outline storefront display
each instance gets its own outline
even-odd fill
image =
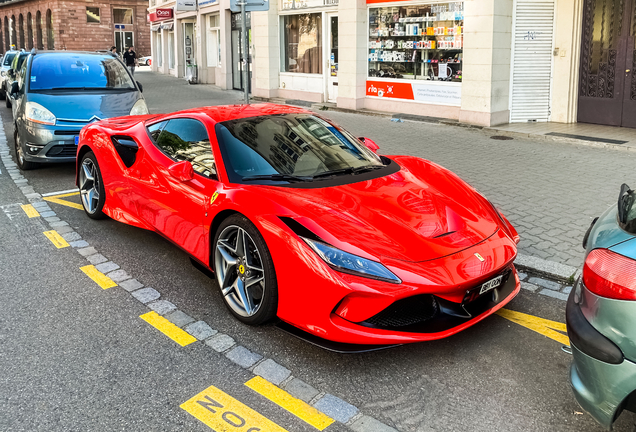
[[[452,2],[424,5],[381,7],[370,7],[369,12],[369,78],[390,78],[395,79],[462,82],[463,21],[463,2]]]

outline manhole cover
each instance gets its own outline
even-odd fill
[[[492,136],[489,138],[496,140],[511,140],[514,138],[509,136],[508,136],[494,135],[496,136]]]

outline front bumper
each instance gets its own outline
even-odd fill
[[[44,163],[57,163],[72,162],[76,160],[77,147],[75,144],[75,136],[79,136],[81,130],[84,124],[68,125],[59,124],[57,125],[42,125],[30,123],[22,127],[19,132],[23,147],[23,153],[26,160],[31,162]]]
[[[573,361],[570,371],[570,382],[576,399],[580,406],[609,431],[622,410],[629,396],[636,388],[636,364],[624,358],[620,349],[612,342],[594,328],[586,319],[576,301],[578,289],[586,289],[581,285],[572,291],[568,299],[566,310],[566,320],[573,356]]]

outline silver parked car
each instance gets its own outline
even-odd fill
[[[5,53],[2,59],[0,67],[0,99],[5,99],[6,95],[5,88],[5,82],[8,76],[8,72],[11,67],[14,57],[20,52],[16,50],[10,50]]]
[[[82,127],[92,122],[111,117],[148,114],[148,110],[142,94],[142,86],[134,80],[127,69],[119,59],[109,54],[88,52],[50,51],[33,52],[22,65],[17,81],[12,84],[11,95],[14,106],[14,133],[17,164],[23,170],[35,168],[38,163],[71,162],[75,160],[79,135]]]

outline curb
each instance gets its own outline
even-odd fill
[[[400,122],[409,121],[450,126],[461,127],[469,129],[482,130],[487,133],[493,133],[514,138],[521,138],[550,141],[561,143],[577,144],[591,147],[623,151],[632,152],[636,152],[636,146],[625,146],[621,144],[606,143],[597,141],[580,139],[533,133],[520,132],[501,129],[497,127],[488,127],[464,123],[452,119],[422,116],[409,114],[382,112],[363,109],[357,110],[337,107],[335,103],[315,103],[299,100],[291,100],[276,98],[253,97],[252,99],[259,102],[266,102],[310,108],[315,111],[330,111],[371,116],[391,119],[395,119]]]
[[[573,283],[573,281],[578,276],[579,268],[531,256],[518,254],[514,262],[515,266],[519,269],[535,274],[546,277],[552,280],[564,283]]]

